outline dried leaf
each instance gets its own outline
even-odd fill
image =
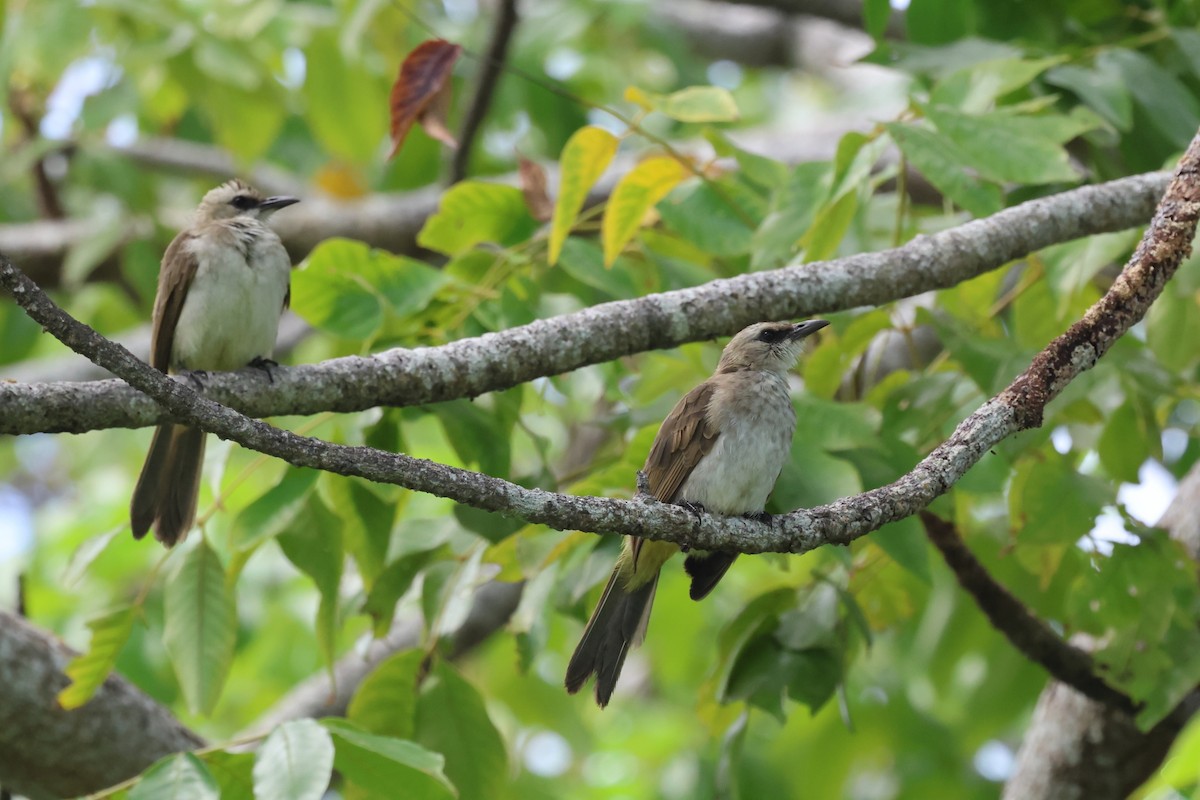
[[[449,81],[453,68],[462,50],[461,46],[439,39],[424,42],[415,48],[404,61],[390,95],[392,149],[389,159],[397,154],[414,122],[421,124],[430,136],[457,148],[454,138],[445,127],[445,118],[451,85]]]
[[[547,177],[545,171],[541,165],[527,158],[519,157],[519,184],[526,204],[532,216],[539,222],[546,222],[552,218],[554,207],[548,193]]]

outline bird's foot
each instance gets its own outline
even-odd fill
[[[700,521],[700,516],[707,511],[702,504],[687,500],[678,502],[679,506],[690,512],[695,516],[694,527],[698,528]],[[690,551],[690,546],[685,543],[680,543],[680,551],[686,553]]]
[[[773,520],[773,515],[764,511],[760,512],[754,512],[744,515],[748,519],[770,525]]]
[[[183,374],[188,381],[192,383],[196,391],[202,392],[205,388],[204,382],[208,377],[208,372],[205,370],[186,370]]]
[[[249,367],[265,372],[270,383],[274,383],[274,377],[273,370],[279,367],[279,363],[271,359],[257,356],[248,363]]]

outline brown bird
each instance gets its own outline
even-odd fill
[[[150,364],[161,371],[188,371],[198,376],[209,370],[226,371],[249,365],[269,368],[281,314],[289,302],[291,261],[278,236],[265,222],[276,211],[299,201],[293,197],[266,197],[240,180],[232,180],[206,193],[190,226],[179,233],[167,248],[161,264],[154,308]],[[131,501],[131,527],[138,540],[153,526],[156,538],[169,548],[184,537],[194,522],[205,443],[205,432],[183,425],[169,424],[158,426]]]
[[[785,374],[796,364],[803,339],[829,324],[822,319],[799,323],[773,322],[752,324],[734,336],[723,352],[714,375],[682,398],[662,424],[643,468],[651,494],[658,500],[723,515],[764,517],[765,504],[789,455],[796,421]],[[595,699],[602,708],[609,702],[630,646],[639,646],[645,635],[660,568],[680,548],[675,543],[627,537],[616,567],[568,665],[565,682],[568,692],[576,693],[592,674],[596,674]],[[696,601],[709,594],[736,558],[736,553],[691,551],[683,564],[691,579],[690,597]]]

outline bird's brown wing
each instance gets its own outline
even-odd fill
[[[662,424],[643,468],[651,495],[663,502],[672,502],[676,494],[701,459],[710,452],[720,432],[707,420],[707,409],[716,387],[706,380],[681,399]]]
[[[180,232],[168,247],[163,257],[153,314],[153,324],[151,346],[151,365],[165,373],[169,370],[175,332],[179,317],[191,283],[197,272],[198,264],[195,255],[185,246],[195,235],[189,232]]]
[[[662,502],[672,502],[676,494],[698,463],[714,447],[719,431],[707,420],[707,409],[715,388],[711,382],[707,381],[698,386],[681,399],[664,421],[661,426],[643,468],[651,495]],[[631,536],[631,559],[635,565],[644,540]]]

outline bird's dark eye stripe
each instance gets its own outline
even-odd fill
[[[243,210],[251,208],[257,205],[256,199],[248,195],[237,195],[232,199],[231,204],[235,207]]]
[[[785,331],[778,329],[763,329],[757,338],[766,343],[775,343],[780,341],[785,334]]]

